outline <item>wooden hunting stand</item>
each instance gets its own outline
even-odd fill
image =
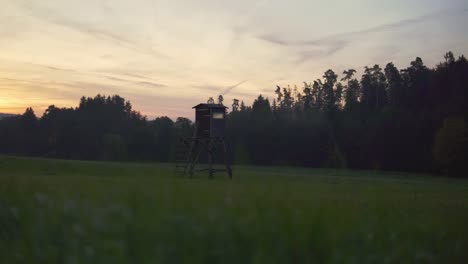
[[[226,171],[229,178],[232,178],[232,170],[229,162],[227,144],[225,138],[225,129],[226,107],[220,104],[200,104],[193,107],[196,112],[195,128],[192,137],[183,137],[179,138],[179,144],[176,153],[176,162],[175,173],[193,177],[196,165],[199,161],[200,155],[204,153],[207,155],[207,162],[208,168],[200,169],[197,171],[208,171],[209,177],[212,178],[215,172],[222,171]],[[223,150],[224,168],[216,170],[213,166],[214,158],[218,155],[221,148]]]

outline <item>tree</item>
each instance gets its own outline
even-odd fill
[[[176,130],[176,135],[180,136],[185,137],[191,136],[193,128],[193,124],[191,120],[187,118],[182,117],[178,117],[175,122],[174,125],[174,126]]]
[[[159,161],[169,161],[173,155],[175,150],[174,147],[178,135],[179,136],[191,136],[191,129],[192,125],[190,121],[186,119],[178,119],[177,130],[176,130],[174,122],[167,116],[162,116],[164,117],[159,117],[150,123],[153,139],[154,145],[152,146],[151,155],[154,158]]]
[[[431,71],[425,66],[421,58],[417,57],[415,60],[410,63],[411,66],[406,69],[402,70],[402,77],[406,87],[405,98],[405,106],[413,108],[418,108],[427,107],[431,101],[430,94],[425,91],[429,86]]]
[[[272,111],[277,111],[278,107],[277,106],[276,99],[273,99],[272,105],[271,109],[272,107]]]
[[[208,101],[207,99],[207,104],[214,104],[215,102],[213,98],[214,97],[209,97]]]
[[[387,102],[386,87],[386,79],[384,73],[382,72],[382,68],[380,68],[380,66],[376,64],[372,67],[371,71],[372,77],[372,85],[374,90],[375,88],[375,106],[377,109],[381,108],[385,106]]]
[[[276,102],[277,100],[277,103],[281,105],[281,104],[283,97],[282,90],[280,86],[276,86],[275,94],[277,95]]]
[[[246,111],[247,109],[247,108],[244,103],[244,101],[241,101],[240,107],[240,111]]]
[[[323,95],[323,86],[324,86],[321,80],[320,79],[316,79],[318,80],[314,81],[312,91],[312,96],[315,108],[320,110],[322,109],[324,100]]]
[[[361,79],[361,89],[362,93],[361,95],[362,101],[365,107],[369,110],[374,110],[379,109],[385,106],[387,101],[386,90],[386,80],[384,75],[380,66],[376,64],[372,68],[366,67],[363,75]]]
[[[314,100],[312,92],[312,87],[311,89],[312,84],[310,83],[304,82],[304,87],[303,92],[304,94],[302,98],[303,106],[304,111],[309,111],[313,106]]]
[[[38,121],[33,109],[31,108],[27,108],[26,110],[21,116],[22,126],[23,124],[24,129],[29,130],[32,132],[35,132],[30,130],[37,128],[37,121]]]
[[[361,101],[364,107],[369,110],[370,109],[374,109],[375,107],[375,103],[373,99],[375,98],[375,93],[374,89],[372,85],[372,77],[370,68],[366,66],[360,82],[361,84]]]
[[[102,152],[103,154],[102,159],[107,160],[124,160],[128,157],[127,156],[126,144],[124,139],[121,135],[117,134],[107,134],[103,136]]]
[[[466,175],[467,170],[465,165],[466,161],[466,155],[468,150],[467,125],[465,119],[461,116],[459,117],[449,117],[445,119],[442,126],[438,131],[435,138],[435,142],[433,150],[434,158],[443,171],[453,176],[462,176]]]
[[[259,95],[256,100],[254,100],[252,107],[252,112],[255,114],[267,114],[271,113],[271,109],[270,104],[268,99],[266,99],[261,95]]]
[[[233,99],[232,108],[232,112],[236,112],[239,111],[239,100],[237,99]]]
[[[219,94],[217,103],[223,105],[223,103],[224,99],[222,95],[220,95]]]
[[[336,88],[334,92],[335,94],[335,108],[340,108],[342,107],[342,103],[341,105],[343,95],[344,87],[341,83],[337,83],[336,86]]]
[[[293,97],[293,106],[298,109],[301,107],[303,95],[301,93],[298,89],[296,85],[294,85],[293,94],[292,99]]]
[[[354,69],[348,69],[350,70],[346,70],[342,73],[345,75],[341,80],[342,81],[350,81],[353,77],[356,72],[356,70]]]
[[[384,73],[385,71],[385,76],[388,84],[387,89],[388,101],[391,107],[396,107],[401,106],[404,99],[405,88],[404,85],[403,80],[398,69],[394,65],[393,63],[388,63],[385,68]]]
[[[32,108],[27,108],[25,112],[21,115],[20,119],[21,123],[21,129],[17,135],[21,141],[19,144],[22,150],[23,151],[30,155],[33,155],[39,152],[41,148],[40,138],[40,133],[41,133],[38,120]]]
[[[444,57],[446,65],[449,65],[454,63],[455,61],[454,54],[451,51],[447,52],[444,56]]]
[[[353,77],[357,70],[351,69],[348,70],[346,70],[342,73],[345,75],[341,80],[347,82],[344,88],[345,110],[349,111],[357,108],[359,102],[360,88],[359,82],[357,79],[353,79]]]
[[[336,91],[334,88],[337,81],[337,77],[338,77],[335,73],[335,72],[330,69],[325,72],[323,78],[324,78],[323,91],[324,110],[328,111],[333,110],[336,108],[336,104],[338,101]]]
[[[294,99],[293,97],[291,88],[288,85],[288,88],[283,88],[283,93],[282,91],[283,98],[280,103],[280,107],[283,109],[291,109],[294,103]]]

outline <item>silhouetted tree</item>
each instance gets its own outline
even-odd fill
[[[323,79],[324,77],[323,90],[323,94],[324,110],[328,111],[335,110],[336,108],[336,104],[338,101],[336,90],[334,89],[337,81],[337,76],[334,71],[330,70],[327,70],[324,74]]]
[[[403,80],[398,69],[394,65],[393,63],[388,63],[386,66],[384,71],[387,82],[387,87],[388,101],[391,107],[398,107],[403,105],[402,101],[405,95],[405,89],[404,85]]]
[[[244,101],[241,101],[240,107],[240,111],[246,111],[247,108],[246,107],[244,103]]]
[[[272,111],[277,111],[278,109],[277,102],[276,104],[276,99],[273,99],[272,105],[271,109],[272,107]]]
[[[259,95],[257,99],[253,102],[252,109],[253,113],[256,114],[260,114],[262,115],[267,114],[271,114],[271,109],[270,104],[268,99],[266,99],[261,95]]]
[[[239,111],[239,100],[237,99],[233,99],[232,107],[232,111],[235,112]]]
[[[349,111],[357,108],[359,103],[360,87],[359,82],[358,80],[353,78],[353,77],[357,70],[351,69],[348,70],[343,72],[345,76],[340,80],[346,82],[344,89],[345,109]]]
[[[324,86],[321,80],[319,79],[315,80],[312,87],[312,96],[314,103],[314,107],[321,110],[323,107],[324,98],[323,97],[323,86]]]
[[[277,103],[281,106],[281,101],[282,103],[283,97],[282,90],[280,86],[276,86],[276,88],[275,93],[277,97],[276,99]]]
[[[406,89],[405,87],[406,93],[404,102],[406,107],[414,108],[427,107],[429,106],[430,100],[429,93],[425,90],[428,88],[431,81],[431,72],[424,64],[421,58],[417,57],[414,61],[410,62],[411,66],[406,69],[402,70],[402,77],[405,83]]]
[[[434,157],[439,167],[447,173],[454,176],[464,176],[468,171],[466,168],[466,157],[468,142],[468,132],[465,118],[461,117],[449,117],[444,120],[441,128],[437,131],[433,151]]]
[[[223,104],[224,100],[224,98],[221,94],[220,96],[219,94],[217,103],[219,104]]]
[[[313,85],[304,82],[304,87],[303,92],[304,94],[302,98],[303,106],[304,111],[308,111],[313,108],[314,100],[311,86]]]

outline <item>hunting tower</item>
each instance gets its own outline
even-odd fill
[[[207,158],[208,168],[199,170],[208,172],[211,179],[216,171],[226,171],[229,178],[232,178],[232,170],[229,163],[227,145],[225,138],[225,129],[226,109],[228,108],[221,104],[199,104],[193,107],[195,110],[195,124],[193,136],[189,138],[179,138],[179,146],[176,155],[177,162],[176,167],[176,172],[184,175],[188,174],[192,177],[201,154],[206,154]],[[214,159],[219,156],[223,156],[225,169],[214,169],[213,166]],[[222,155],[218,150],[222,147]]]
[[[194,106],[196,117],[196,137],[203,138],[223,138],[225,130],[225,117],[226,107],[220,104],[199,104]]]

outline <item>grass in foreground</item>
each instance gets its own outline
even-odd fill
[[[419,175],[291,168],[257,167],[236,167],[232,182],[219,175],[212,181],[202,174],[193,179],[177,178],[172,175],[173,167],[169,164],[127,164],[0,157],[0,263],[321,263],[409,263],[413,262],[436,263],[466,263],[468,256],[468,181],[445,179]]]

